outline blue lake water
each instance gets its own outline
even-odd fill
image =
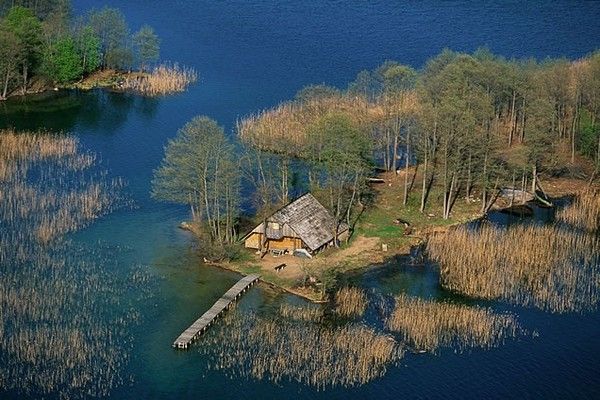
[[[18,99],[0,106],[0,125],[26,129],[46,128],[68,132],[79,137],[84,147],[98,154],[112,176],[125,177],[135,207],[113,213],[73,236],[75,240],[90,244],[99,242],[124,249],[114,255],[123,270],[138,264],[147,265],[156,279],[155,296],[142,307],[143,321],[134,334],[135,342],[127,372],[133,375],[133,384],[115,389],[114,399],[165,398],[202,398],[229,399],[282,398],[325,399],[368,398],[387,399],[410,398],[597,398],[600,388],[597,366],[600,353],[600,317],[599,313],[554,315],[540,311],[492,304],[496,309],[514,311],[526,328],[539,333],[539,337],[525,337],[491,350],[475,350],[458,355],[447,349],[439,355],[409,355],[383,377],[358,388],[318,391],[306,386],[289,383],[275,385],[265,380],[231,379],[223,372],[209,371],[199,352],[176,352],[169,346],[179,333],[236,281],[238,275],[203,265],[192,248],[191,238],[175,226],[188,217],[186,208],[154,202],[149,195],[152,170],[159,165],[166,142],[193,116],[204,114],[214,118],[231,133],[237,119],[292,97],[299,88],[315,82],[345,87],[361,69],[371,69],[391,58],[418,68],[444,48],[470,52],[483,45],[505,57],[561,57],[578,58],[600,47],[600,1],[513,1],[495,2],[447,1],[260,1],[74,0],[76,14],[102,4],[121,8],[134,30],[146,23],[153,26],[162,39],[162,57],[198,69],[201,81],[184,94],[155,99],[97,91],[82,93],[63,92],[22,102]],[[426,297],[448,296],[439,289],[435,270],[410,267],[399,261],[364,276],[361,284],[387,294],[409,293]],[[240,303],[241,309],[262,309],[286,296],[264,288],[251,290]]]

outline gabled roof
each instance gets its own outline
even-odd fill
[[[266,220],[270,222],[277,222],[283,225],[288,225],[305,244],[313,251],[319,248],[333,240],[336,223],[333,217],[327,210],[312,194],[307,193],[279,210]],[[342,223],[338,230],[338,234],[348,229],[347,225]]]

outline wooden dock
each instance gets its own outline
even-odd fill
[[[177,338],[173,344],[173,347],[179,349],[187,349],[191,343],[199,337],[214,321],[214,320],[230,307],[236,300],[261,277],[258,275],[255,274],[246,276],[241,279],[232,287],[206,312],[198,319]]]

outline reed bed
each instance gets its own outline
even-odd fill
[[[413,348],[418,351],[436,352],[440,347],[452,347],[461,351],[471,347],[488,348],[498,346],[507,338],[513,338],[519,335],[522,331],[514,316],[509,314],[498,314],[489,309],[449,303],[425,300],[404,295],[395,298],[395,306],[385,325],[389,330],[400,333],[403,341]]]
[[[253,315],[242,315],[230,313],[218,328],[209,333],[200,349],[210,360],[208,367],[219,370],[226,370],[233,377],[249,377],[257,379],[267,379],[275,383],[279,383],[285,380],[304,384],[320,389],[337,386],[349,387],[362,385],[384,375],[388,366],[402,358],[403,350],[391,336],[379,333],[363,325],[348,325],[341,327],[330,328],[310,323],[271,319]]]
[[[570,225],[574,227],[583,229],[589,232],[598,232],[600,225],[600,193],[596,190],[588,189],[579,193],[571,204],[558,211],[556,217],[558,221]]]
[[[139,318],[138,312],[133,309],[133,300],[127,300],[131,293],[138,290],[131,287],[135,281],[132,276],[118,276],[106,270],[116,249],[109,248],[89,250],[65,243],[31,254],[27,262],[9,266],[4,265],[0,280],[0,324],[2,332],[0,336],[0,391],[11,390],[24,397],[41,398],[49,397],[72,398],[107,396],[113,388],[130,382],[130,377],[123,373],[132,347],[129,329]],[[147,275],[146,271],[140,267],[135,274],[138,280],[140,275]]]
[[[76,139],[44,133],[35,134],[0,131],[0,272],[0,391],[12,391],[24,397],[48,398],[74,398],[107,396],[114,387],[131,381],[123,372],[131,345],[128,327],[140,317],[125,294],[136,293],[139,281],[144,281],[145,272],[141,270],[132,275],[115,273],[115,268],[110,268],[116,249],[105,249],[99,244],[91,248],[77,246],[65,239],[65,234],[79,229],[121,205],[118,193],[122,182],[108,180],[105,173],[96,171],[95,156],[81,152]]]
[[[367,296],[363,290],[355,287],[345,287],[338,290],[334,295],[335,313],[343,317],[353,318],[354,317],[361,317],[367,308],[368,302]]]
[[[324,313],[322,308],[318,306],[295,306],[285,303],[279,307],[279,313],[283,318],[290,319],[298,321],[319,322],[323,320]]]
[[[247,117],[238,122],[238,131],[241,139],[259,149],[301,157],[307,155],[298,153],[304,148],[311,130],[320,119],[331,114],[341,114],[347,117],[357,126],[366,127],[370,125],[372,120],[380,117],[381,109],[374,106],[361,97],[353,97],[342,95],[338,95],[327,98],[323,98],[301,103],[292,102],[283,103],[276,107]]]
[[[439,263],[441,284],[446,288],[470,296],[488,299],[502,299],[515,304],[535,307],[554,312],[581,312],[595,309],[598,305],[600,281],[600,244],[598,236],[584,233],[557,224],[552,226],[515,226],[503,229],[485,225],[477,230],[462,226],[445,234],[431,237],[427,245],[427,251],[431,259]]]
[[[197,73],[193,68],[179,66],[178,64],[164,64],[154,68],[149,74],[128,78],[124,82],[121,86],[122,89],[132,91],[147,96],[159,96],[186,91],[189,86],[197,81]]]
[[[315,128],[321,119],[330,115],[343,115],[357,127],[368,133],[376,126],[383,126],[391,117],[390,112],[401,112],[405,115],[415,115],[421,110],[416,91],[411,91],[402,96],[393,96],[376,103],[370,102],[363,96],[342,94],[333,95],[300,102],[285,102],[275,107],[246,117],[237,123],[238,132],[242,140],[258,149],[298,157],[307,157],[303,152],[310,151],[306,146],[310,134]]]
[[[47,244],[65,234],[82,228],[101,216],[109,213],[123,203],[123,197],[118,195],[125,183],[119,179],[108,180],[104,172],[95,170],[96,159],[94,155],[81,152],[77,140],[70,137],[53,135],[46,133],[18,133],[9,130],[0,132],[0,168],[0,225],[4,230],[4,240],[12,245],[0,248],[0,262],[7,262],[11,259],[21,260],[27,257],[27,253],[38,244]]]

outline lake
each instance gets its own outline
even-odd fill
[[[152,171],[159,165],[165,145],[190,118],[204,114],[218,121],[231,135],[237,119],[289,99],[306,84],[323,83],[343,88],[363,69],[371,69],[391,58],[418,68],[444,48],[470,52],[482,46],[508,58],[582,57],[600,46],[600,1],[513,1],[495,2],[447,1],[277,1],[105,0],[101,4],[121,8],[134,31],[146,23],[154,27],[161,38],[162,58],[196,68],[201,80],[183,94],[154,99],[103,91],[54,93],[24,100],[15,99],[0,105],[0,126],[34,130],[42,128],[70,133],[80,139],[83,147],[97,154],[112,177],[123,177],[128,183],[127,193],[135,204],[100,219],[71,238],[77,243],[114,249],[115,274],[138,265],[146,266],[152,278],[152,296],[137,302],[142,322],[135,328],[129,361],[121,371],[133,380],[112,390],[115,399],[168,398],[266,399],[271,398],[336,399],[359,398],[387,399],[410,398],[596,398],[600,388],[597,367],[600,354],[600,312],[553,314],[529,308],[512,307],[501,302],[482,303],[497,310],[515,312],[523,326],[537,335],[527,335],[490,350],[475,349],[460,354],[444,348],[439,355],[407,354],[397,366],[390,366],[383,377],[358,387],[319,390],[297,383],[231,377],[226,371],[213,371],[198,350],[179,352],[171,348],[172,341],[239,278],[236,274],[203,265],[190,236],[176,227],[189,216],[187,208],[156,202],[149,196]],[[439,288],[435,269],[409,267],[400,258],[363,276],[359,281],[364,287],[386,294],[408,293],[425,297],[453,297]],[[240,302],[238,309],[266,313],[282,301],[296,301],[291,297],[266,288],[254,288]],[[93,0],[74,0],[75,11],[78,15],[101,3]]]

